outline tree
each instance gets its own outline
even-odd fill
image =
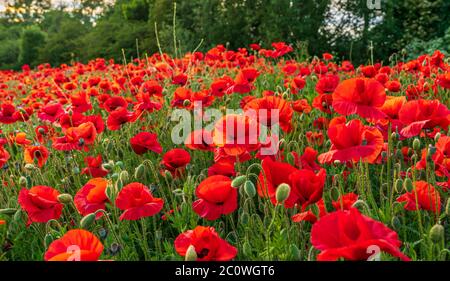
[[[32,66],[36,66],[40,47],[41,47],[45,44],[46,34],[42,32],[40,28],[36,26],[31,26],[25,28],[22,32],[20,40],[20,45],[19,64],[22,65],[27,64]]]

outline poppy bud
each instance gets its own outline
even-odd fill
[[[186,99],[183,101],[183,106],[186,107],[190,105],[191,104],[190,100]]]
[[[80,224],[81,228],[85,229],[89,229],[89,228],[94,222],[96,217],[95,213],[91,213],[89,214],[88,214],[81,219]]]
[[[243,185],[246,179],[246,176],[244,175],[236,177],[231,183],[231,186],[235,188],[237,188],[241,186],[242,186],[242,183]]]
[[[73,197],[69,194],[66,193],[62,194],[61,194],[57,196],[57,198],[60,203],[67,204],[71,203],[73,201]]]
[[[196,261],[197,259],[197,254],[195,250],[195,247],[192,245],[190,245],[187,250],[185,256],[185,261]]]
[[[112,164],[110,162],[102,164],[102,167],[107,170],[111,170],[113,168],[113,164]]]
[[[339,160],[334,160],[333,164],[334,162],[334,165],[338,165],[342,162]]]
[[[278,203],[282,203],[283,202],[289,197],[291,188],[290,187],[288,184],[283,183],[278,186],[276,192],[276,200]]]
[[[125,170],[123,171],[121,171],[119,175],[119,179],[124,183],[127,183],[129,179],[129,175],[127,171]]]
[[[51,243],[52,243],[54,239],[52,235],[49,233],[47,234],[46,234],[44,239],[45,247],[48,248]]]
[[[20,221],[22,218],[22,213],[21,209],[18,209],[15,213],[13,217],[13,220],[16,222]]]
[[[36,167],[34,164],[29,163],[24,166],[26,170],[31,171],[37,168]]]
[[[403,188],[403,183],[402,179],[397,179],[395,182],[394,186],[394,190],[398,193],[401,193]]]
[[[391,134],[391,138],[394,142],[395,141],[398,139],[398,133],[394,132],[392,133]]]
[[[109,184],[106,189],[105,192],[108,199],[112,202],[114,202],[114,198],[116,193],[116,189],[114,185],[113,184]]]
[[[74,167],[72,170],[73,175],[74,174],[76,174],[80,173],[80,169],[78,167]]]
[[[11,208],[6,208],[4,209],[0,209],[0,214],[8,215],[12,215],[16,213],[17,209]]]
[[[124,167],[124,163],[121,161],[117,161],[115,164],[115,166],[120,168],[121,169],[125,168]]]
[[[436,147],[431,145],[430,145],[428,149],[428,151],[427,156],[431,156],[430,157],[434,155],[436,151]]]
[[[169,180],[173,179],[172,174],[169,172],[171,171],[165,170],[165,174],[164,172],[166,178]]]
[[[142,179],[145,173],[145,165],[141,164],[135,169],[134,177],[138,180]]]
[[[419,151],[421,146],[421,143],[419,139],[415,138],[413,142],[413,148],[415,151]]]
[[[124,184],[124,182],[120,179],[118,179],[116,183],[116,187],[118,191],[119,189],[119,191],[123,188]]]
[[[332,189],[331,187],[330,194],[331,198],[333,201],[337,201],[339,199],[340,195],[340,190],[339,192],[338,188],[334,187]]]
[[[282,94],[282,98],[284,99],[287,99],[289,96],[287,92],[285,92]]]
[[[245,212],[243,212],[240,217],[240,221],[243,225],[247,225],[249,221],[250,217],[249,219],[249,214]]]
[[[254,185],[252,181],[248,180],[247,180],[244,185],[244,190],[247,195],[251,198],[253,198],[256,194],[256,190]]]
[[[434,140],[436,142],[438,142],[439,138],[440,140],[441,134],[440,132],[439,132],[435,135]]]
[[[409,178],[405,178],[404,182],[403,183],[403,187],[407,192],[411,192],[413,189],[413,183],[411,179]]]
[[[444,227],[440,224],[435,224],[430,230],[430,238],[434,243],[438,243],[441,242],[444,237],[445,232]]]
[[[402,225],[398,217],[397,216],[393,216],[391,222],[391,224],[394,230],[396,230],[400,229]]]
[[[381,154],[381,156],[384,160],[387,156],[387,152],[386,151],[382,151]]]
[[[318,204],[312,204],[311,207],[311,209],[310,209],[312,213],[313,213],[316,218],[318,218],[320,213],[320,211],[317,205]]]
[[[45,134],[45,129],[41,127],[38,129],[38,131],[41,135]]]
[[[27,181],[26,177],[22,176],[19,178],[19,184],[22,188],[22,186],[26,186],[27,185]]]
[[[445,213],[449,218],[450,216],[450,199],[448,199],[447,202],[445,209]]]

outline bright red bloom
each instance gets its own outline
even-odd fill
[[[15,106],[12,104],[8,103],[4,103],[1,105],[0,112],[0,123],[7,124],[11,124],[17,121],[18,119],[15,114],[16,112]]]
[[[333,93],[333,107],[336,112],[345,115],[357,114],[364,118],[380,119],[385,117],[385,114],[381,111],[379,109],[384,103],[386,99],[386,95],[384,86],[376,80],[372,79],[356,78],[346,80],[339,84]]]
[[[128,105],[128,103],[125,99],[124,97],[118,96],[111,96],[113,97],[109,97],[103,104],[102,102],[102,106],[106,111],[111,113],[112,112],[119,109],[126,109]]]
[[[95,212],[100,209],[105,210],[105,203],[109,201],[107,197],[105,192],[107,187],[108,181],[103,178],[93,178],[88,181],[77,193],[74,198],[74,203],[79,213],[84,216]],[[97,219],[103,215],[100,211],[97,215]]]
[[[336,211],[323,217],[313,225],[311,232],[311,242],[314,247],[322,252],[317,256],[317,261],[333,261],[342,258],[349,260],[368,260],[372,253],[369,247],[377,246],[383,252],[385,252],[404,261],[411,260],[400,251],[401,242],[398,238],[397,233],[381,223],[361,214],[357,209],[353,208],[348,211]]]
[[[97,261],[101,255],[104,248],[100,240],[90,232],[82,229],[73,229],[75,230],[70,230],[61,237],[50,244],[44,256],[45,261]]]
[[[316,163],[318,152],[312,148],[310,147],[306,147],[304,151],[303,155],[299,156],[295,151],[291,152],[292,156],[293,154],[295,166],[299,168],[300,169],[306,169],[314,171],[318,171],[322,168]]]
[[[154,198],[149,189],[144,185],[140,183],[135,182],[127,185],[122,188],[119,193],[115,201],[116,207],[124,211],[120,217],[120,220],[136,220],[140,219],[144,217],[152,216],[160,212],[163,207],[164,202],[162,198]]]
[[[318,209],[318,213],[317,215],[312,212],[311,209],[301,212],[292,216],[292,221],[295,222],[299,222],[306,221],[312,223],[314,223],[319,219],[327,214],[327,212],[325,204],[323,199],[322,197],[319,201],[314,204],[317,208]]]
[[[337,200],[332,202],[333,207],[337,210],[348,210],[352,208],[353,204],[357,201],[359,196],[357,194],[353,193],[346,193],[348,194],[341,195]]]
[[[109,130],[119,130],[122,125],[126,123],[131,121],[133,117],[133,113],[126,110],[126,108],[121,107],[116,110],[111,112],[107,120],[107,126]]]
[[[174,241],[175,249],[180,256],[185,256],[188,249],[191,245],[194,247],[197,254],[197,261],[228,261],[233,259],[237,254],[237,249],[224,240],[220,238],[213,227],[209,227],[197,226],[195,229],[186,231],[178,236]]]
[[[35,160],[37,160],[38,166],[41,167],[45,164],[48,158],[49,153],[47,148],[44,146],[28,146],[25,148],[24,155],[24,160],[26,163],[33,164]]]
[[[314,171],[306,169],[302,169],[294,172],[289,176],[291,188],[291,194],[289,197],[296,204],[302,207],[302,209],[306,209],[306,207],[319,201],[322,197],[326,177],[326,173],[325,169],[320,169],[318,173],[314,173]],[[288,208],[290,202],[286,201],[286,205]]]
[[[333,96],[330,94],[320,94],[314,98],[312,104],[313,107],[325,113],[329,114],[333,113],[331,112],[331,108],[333,101]]]
[[[311,107],[306,99],[299,99],[301,100],[297,100],[293,102],[292,101],[292,106],[293,110],[299,113],[303,113],[307,114],[310,113],[312,108]]]
[[[84,160],[87,166],[87,167],[82,170],[81,174],[88,174],[92,176],[93,177],[103,177],[107,175],[108,171],[102,167],[102,157],[99,153],[99,155],[95,157],[91,156],[86,156]]]
[[[186,147],[193,150],[210,151],[214,150],[213,141],[211,132],[204,129],[200,129],[192,132],[189,135],[186,139],[184,143]]]
[[[130,143],[133,150],[136,154],[141,155],[145,153],[150,150],[156,153],[162,153],[162,147],[159,143],[157,138],[157,134],[146,132],[142,132],[135,135],[135,136],[130,139]]]
[[[330,163],[336,160],[343,162],[351,161],[356,162],[362,159],[363,162],[374,163],[378,156],[382,150],[384,141],[381,132],[377,129],[372,127],[364,126],[360,120],[352,120],[345,124],[345,120],[339,120],[335,118],[331,122],[327,133],[332,144],[328,152],[320,154],[318,158],[319,163]]]
[[[60,117],[64,114],[64,110],[61,104],[57,103],[52,103],[54,104],[48,104],[42,108],[38,114],[38,117],[42,120],[46,120],[52,122],[58,121]]]
[[[336,88],[339,84],[340,79],[338,75],[330,74],[325,74],[327,75],[322,75],[318,81],[315,88],[316,90],[319,94],[324,94],[333,93]]]
[[[436,190],[434,186],[424,181],[415,181],[414,184],[414,189],[410,192],[408,192],[400,196],[397,200],[399,202],[406,202],[405,209],[407,210],[414,211],[420,209],[431,211],[439,214],[441,209],[441,198],[438,191]]]
[[[215,163],[210,167],[208,169],[208,176],[219,175],[221,175],[229,177],[233,177],[236,175],[235,166],[235,161],[227,159],[223,159]]]
[[[1,145],[0,148],[0,168],[2,168],[6,163],[10,157],[10,155],[6,149],[4,149]]]
[[[47,186],[35,186],[28,190],[24,188],[19,192],[18,201],[23,210],[27,211],[28,217],[28,223],[26,224],[31,224],[32,222],[45,223],[51,219],[59,219],[62,211],[63,205],[59,202],[57,198],[60,193],[55,189],[51,187]]]
[[[292,131],[292,125],[291,123],[293,114],[293,110],[290,105],[287,101],[279,97],[271,96],[266,97],[254,99],[247,103],[244,108],[244,111],[254,110],[256,113],[258,122],[268,127],[270,127],[278,123],[283,131],[288,132]]]
[[[432,129],[437,126],[439,126],[445,130],[447,130],[450,123],[450,110],[443,104],[442,104],[437,100],[425,100],[421,99],[407,102],[403,105],[398,114],[399,116],[399,120],[406,126],[401,131],[402,135],[408,138],[419,135],[422,129]]]
[[[230,214],[237,209],[237,200],[238,196],[237,189],[231,187],[231,179],[225,176],[219,175],[213,175],[202,181],[196,189],[196,195],[199,199],[192,203],[193,210],[201,217],[211,220],[216,220],[222,215]]]
[[[181,174],[184,169],[186,165],[190,163],[191,157],[189,153],[186,150],[178,148],[175,148],[165,153],[161,162],[163,169],[169,171],[172,175],[172,176],[176,177]]]

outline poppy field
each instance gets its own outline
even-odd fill
[[[219,45],[207,51],[174,56],[162,53],[122,62],[98,58],[86,64],[76,63],[54,67],[43,63],[33,70],[25,64],[20,71],[0,71],[0,260],[90,261],[95,260],[130,261],[142,260],[217,261],[246,260],[318,261],[363,260],[403,261],[450,261],[450,133],[450,61],[439,51],[408,61],[396,57],[386,64],[374,62],[360,65],[338,60],[327,52],[321,57],[305,58],[295,54],[293,46],[279,42],[265,48],[257,44],[233,51]]]

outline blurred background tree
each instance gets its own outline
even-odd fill
[[[0,8],[0,68],[19,68],[24,62],[34,66],[46,62],[56,65],[77,60],[84,62],[97,57],[112,58],[120,62],[124,56],[128,60],[144,53],[151,54],[160,50],[155,36],[157,32],[162,51],[172,54],[192,51],[202,42],[199,50],[204,51],[218,44],[223,44],[232,49],[246,47],[251,43],[260,43],[264,47],[270,47],[270,43],[278,41],[304,46],[310,56],[331,52],[339,59],[349,59],[356,63],[369,63],[373,60],[383,60],[387,63],[391,54],[405,50],[407,58],[412,58],[424,52],[431,52],[437,49],[449,53],[450,33],[450,0],[381,0],[380,10],[368,6],[366,0],[254,0],[250,1],[234,0],[87,0],[7,0]],[[175,32],[174,27],[174,1],[176,5]],[[174,44],[174,31],[177,39]]]

